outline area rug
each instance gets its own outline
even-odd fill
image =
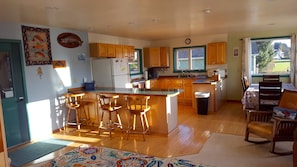
[[[225,134],[213,133],[207,141],[201,150],[198,154],[189,155],[185,156],[177,157],[175,158],[180,158],[195,162],[210,164],[215,166],[224,167],[284,167],[292,167],[293,165],[292,155],[282,156],[276,155],[269,152],[270,147],[270,143],[262,144],[255,144],[244,141],[244,136],[240,136],[230,135]],[[292,150],[292,146],[293,142],[278,142],[276,145],[276,151],[287,151]],[[252,138],[255,140],[257,138]]]
[[[72,142],[61,140],[52,139],[48,139],[46,140],[34,143],[28,145],[15,150],[8,153],[8,155],[11,160],[11,165],[17,167],[23,166],[25,164],[35,160],[43,156],[62,148],[70,144]]]
[[[104,167],[164,167],[207,167],[199,163],[194,163],[188,160],[172,158],[166,158],[164,159],[156,157],[125,151],[103,147],[93,146],[87,145],[83,145],[69,152],[68,152],[61,156],[41,166],[44,167],[93,167],[97,166]]]

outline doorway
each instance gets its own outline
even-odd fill
[[[21,41],[17,40],[0,40],[0,77],[1,75],[0,85],[2,104],[4,121],[5,131],[6,135],[7,147],[10,148],[30,141],[30,137],[28,125],[28,119],[26,107],[25,87],[23,67],[22,58],[21,45]]]

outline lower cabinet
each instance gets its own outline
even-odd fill
[[[180,89],[184,90],[178,95],[178,102],[180,103],[184,103],[191,104],[193,95],[192,92],[192,82],[196,79],[192,78],[177,78],[163,77],[165,78],[160,78],[152,80],[150,80],[150,86],[151,88],[162,89]]]

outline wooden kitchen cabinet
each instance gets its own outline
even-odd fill
[[[144,66],[148,68],[153,67],[169,67],[169,51],[170,51],[169,47],[152,47],[150,48],[145,48],[143,49],[144,55]]]
[[[134,55],[134,46],[119,45],[115,44],[96,43],[90,43],[89,45],[90,51],[90,55],[91,57],[104,58],[132,58]]]
[[[227,94],[226,88],[227,80],[225,77],[225,79],[218,81],[210,83],[197,83],[193,84],[192,91],[193,96],[192,101],[192,107],[197,110],[197,100],[195,96],[194,97],[195,92],[209,92],[210,94],[210,96],[208,100],[208,111],[211,112],[216,112],[223,104],[226,100],[226,92]]]
[[[116,46],[112,44],[96,43],[91,43],[90,45],[89,43],[90,52],[90,56],[93,57],[103,58],[104,57],[111,58],[115,58],[116,56],[115,47]]]
[[[1,97],[0,100],[0,166],[3,167],[9,167],[8,159],[8,155],[6,143],[5,131],[4,124],[2,108]]]
[[[168,47],[160,47],[160,66],[163,67],[168,67],[170,66],[169,61],[170,48]]]
[[[115,45],[115,57],[118,58],[123,58],[123,46],[121,45]]]
[[[152,82],[151,83],[151,88],[164,89],[180,89],[184,90],[178,95],[178,102],[183,103],[192,103],[192,99],[193,95],[192,90],[192,82],[196,79],[194,78],[185,78],[165,77],[163,78],[159,78],[151,81],[154,81]]]
[[[128,46],[124,45],[122,46],[123,50],[123,56],[121,57],[125,58],[132,59],[134,58],[135,48],[134,46]]]
[[[207,64],[209,65],[222,64],[226,64],[226,48],[227,46],[226,42],[214,42],[216,43],[211,43],[207,44]]]

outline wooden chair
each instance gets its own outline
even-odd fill
[[[150,106],[148,105],[148,101],[150,98],[150,96],[132,95],[130,95],[126,97],[126,101],[127,109],[130,113],[130,119],[128,123],[128,128],[126,132],[127,134],[127,139],[129,138],[129,134],[134,133],[138,133],[143,135],[143,140],[145,140],[145,135],[149,130],[149,125],[148,120],[146,114],[150,109]],[[141,130],[136,129],[136,124],[137,124],[136,120],[138,115],[139,116],[141,125]],[[131,125],[132,123],[132,127]]]
[[[67,109],[68,107],[68,112],[66,120],[66,128],[69,125],[76,125],[77,127],[77,129],[79,129],[81,128],[81,124],[80,119],[79,114],[80,116],[79,109],[81,106],[80,102],[83,97],[86,94],[84,93],[76,93],[78,94],[72,93],[66,93],[68,94],[64,94],[66,102],[65,100],[65,102]],[[70,122],[70,117],[71,111],[75,111],[75,118],[76,116],[75,122]],[[87,117],[86,113],[84,111],[85,117]]]
[[[280,82],[280,75],[263,75],[263,82]]]
[[[241,82],[243,91],[244,92],[248,89],[249,85],[249,84],[248,80],[246,76],[244,76],[241,78]]]
[[[273,107],[278,105],[279,101],[281,97],[282,91],[282,82],[259,82],[259,110],[266,111],[272,111]]]
[[[111,138],[111,131],[115,129],[117,127],[121,129],[122,131],[122,124],[120,116],[118,111],[123,107],[117,103],[117,101],[119,97],[119,95],[111,94],[99,94],[98,97],[99,103],[99,107],[101,110],[101,118],[99,128],[99,136],[101,131],[102,130],[109,131],[109,135]],[[108,113],[108,122],[105,121],[105,124],[104,121],[104,114],[105,112]],[[117,121],[113,121],[112,117],[112,113],[115,113],[116,115]]]
[[[271,147],[270,152],[277,154],[282,155],[292,154],[292,151],[279,153],[275,151],[275,143],[282,141],[294,141],[294,131],[297,126],[296,114],[297,106],[297,91],[284,90],[279,103],[278,108],[282,108],[284,113],[283,117],[280,117],[273,112],[267,111],[248,111],[247,123],[245,136],[245,140],[251,142],[256,143],[260,143],[271,142]],[[253,141],[248,138],[250,133],[254,134],[265,139],[267,139],[263,141]]]

